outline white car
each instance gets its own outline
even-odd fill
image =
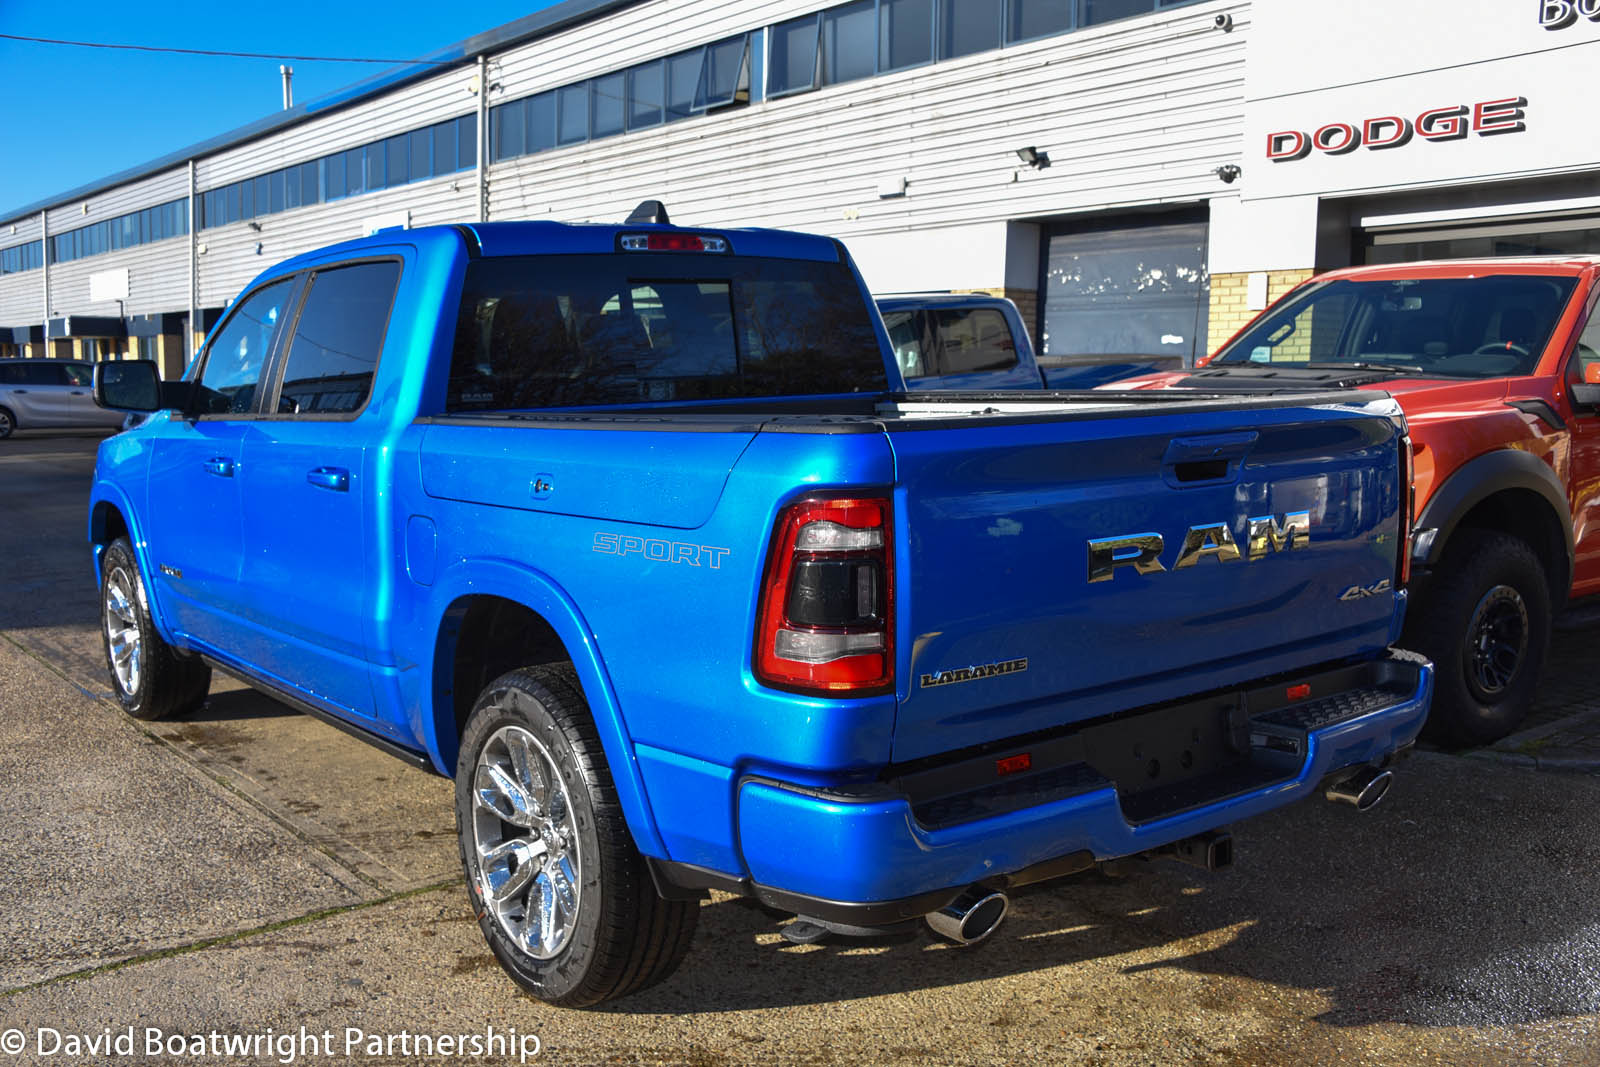
[[[45,359],[0,359],[0,439],[8,438],[15,429],[78,428],[121,429],[125,413],[100,408],[94,404],[92,392],[92,364],[87,362]]]

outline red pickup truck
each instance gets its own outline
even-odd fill
[[[1356,386],[1389,392],[1406,412],[1414,449],[1414,572],[1403,645],[1430,655],[1438,669],[1428,734],[1449,745],[1483,743],[1511,732],[1530,708],[1556,611],[1600,588],[1600,256],[1417,263],[1349,268],[1320,275],[1283,296],[1195,370],[1134,378],[1108,386],[1113,389],[1180,388],[1230,393]],[[1372,591],[1352,588],[1343,595],[1358,598]]]

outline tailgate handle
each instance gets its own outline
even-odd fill
[[[1215,483],[1236,478],[1242,460],[1256,444],[1260,434],[1254,431],[1239,432],[1172,439],[1163,458],[1163,466],[1169,482],[1182,485]]]

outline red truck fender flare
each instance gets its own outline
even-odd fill
[[[658,833],[632,742],[594,633],[572,598],[548,575],[529,567],[504,559],[471,559],[455,562],[436,578],[432,602],[433,634],[445,626],[449,608],[463,597],[490,595],[520,604],[547,621],[566,647],[592,715],[635,844],[642,854],[664,858],[668,855]],[[424,742],[435,765],[450,777],[455,765],[455,745],[442,746],[438,722],[454,717],[432,706],[439,691],[434,660],[426,659],[427,680],[423,692],[430,705]]]
[[[1503,449],[1478,456],[1454,471],[1434,493],[1415,523],[1417,531],[1438,530],[1424,556],[1416,557],[1417,564],[1436,565],[1457,526],[1475,508],[1497,494],[1515,491],[1535,493],[1548,507],[1548,514],[1529,516],[1545,533],[1531,546],[1546,563],[1555,605],[1564,603],[1571,584],[1574,550],[1572,523],[1565,488],[1547,462],[1521,449]]]

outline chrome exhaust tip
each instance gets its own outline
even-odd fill
[[[976,887],[968,890],[950,904],[925,916],[925,921],[935,934],[956,944],[969,945],[985,940],[1000,924],[1009,909],[1009,898],[1003,892],[982,890]]]
[[[1393,782],[1393,772],[1365,766],[1352,775],[1343,778],[1327,787],[1324,794],[1329,801],[1351,805],[1361,812],[1370,811],[1384,798]]]

